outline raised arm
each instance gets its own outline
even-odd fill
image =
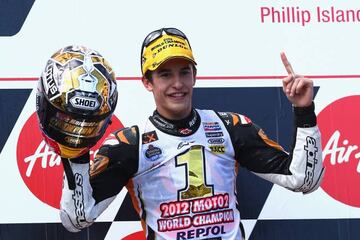
[[[235,151],[235,157],[241,165],[261,177],[291,190],[306,193],[312,192],[320,186],[324,173],[322,161],[321,136],[317,124],[316,116],[314,111],[315,107],[313,101],[313,80],[295,74],[291,65],[286,57],[285,53],[281,53],[281,59],[288,74],[283,80],[283,90],[289,101],[292,102],[295,121],[293,140],[293,144],[289,153],[285,152],[281,146],[267,137],[264,131],[258,126],[250,121],[241,121],[241,119],[249,119],[241,115],[233,113],[224,114],[220,114],[224,122],[229,122],[232,124],[225,124],[229,130]]]

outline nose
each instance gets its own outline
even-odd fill
[[[173,83],[174,88],[178,89],[182,88],[184,83],[183,84],[183,80],[180,75],[181,74],[175,74],[174,79],[174,85]]]

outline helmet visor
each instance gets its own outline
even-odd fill
[[[75,148],[88,147],[92,147],[101,138],[110,122],[111,114],[107,117],[101,120],[86,119],[72,116],[69,115],[48,104],[47,110],[44,116],[43,115],[42,129],[47,135],[59,143],[66,146]]]

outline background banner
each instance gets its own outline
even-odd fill
[[[35,96],[38,77],[44,69],[47,59],[60,48],[74,44],[84,45],[100,52],[109,62],[116,74],[119,94],[118,105],[114,113],[113,122],[107,132],[126,126],[139,124],[152,113],[155,107],[151,94],[145,90],[141,82],[140,57],[141,43],[149,32],[162,27],[176,27],[185,32],[189,39],[197,62],[198,76],[194,92],[194,104],[197,108],[237,112],[245,115],[264,129],[268,136],[280,143],[287,151],[290,147],[293,131],[293,119],[292,108],[282,91],[281,77],[287,75],[280,58],[280,52],[285,51],[296,73],[312,78],[315,85],[315,106],[322,137],[323,154],[326,173],[321,187],[314,193],[307,195],[292,192],[261,179],[243,169],[239,171],[237,185],[239,205],[247,239],[287,239],[359,239],[360,233],[360,76],[358,56],[360,56],[360,2],[355,0],[343,1],[258,0],[250,1],[239,0],[219,1],[208,0],[168,2],[158,0],[148,1],[124,1],[66,0],[60,1],[24,0],[20,1],[0,1],[0,50],[1,56],[0,79],[0,162],[1,166],[0,183],[0,240],[25,239],[86,239],[129,240],[142,239],[140,223],[125,189],[90,228],[75,234],[66,231],[61,224],[58,210],[61,191],[63,170],[60,159],[43,142],[38,128],[35,110]],[[92,149],[91,155],[98,149],[98,145]]]

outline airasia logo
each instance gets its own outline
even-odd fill
[[[326,169],[326,173],[321,187],[333,198],[345,204],[356,207],[360,207],[360,189],[357,185],[360,181],[360,151],[359,147],[360,143],[360,95],[355,95],[342,98],[335,101],[322,110],[318,116],[318,123],[322,136],[323,159]]]
[[[51,151],[42,138],[41,132],[39,128],[36,113],[33,113],[24,125],[22,130],[21,130],[17,145],[17,164],[22,178],[29,190],[41,201],[55,208],[59,208],[61,194],[63,173],[63,169],[60,156]],[[95,155],[104,139],[112,132],[123,127],[123,126],[117,117],[113,115],[112,119],[112,123],[106,131],[103,137],[90,151],[91,159]]]

